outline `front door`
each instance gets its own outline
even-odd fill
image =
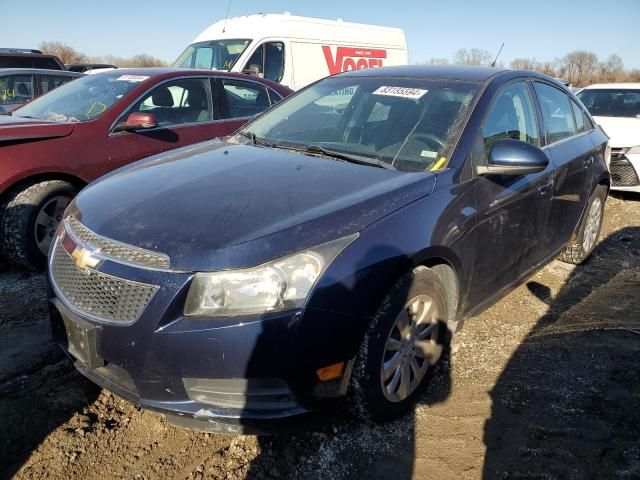
[[[473,275],[476,286],[469,301],[474,305],[481,304],[495,293],[517,281],[548,254],[543,248],[551,202],[553,167],[551,163],[543,172],[526,175],[513,176],[486,175],[476,179],[475,189],[478,218],[476,233],[476,263]],[[497,94],[484,121],[474,149],[474,163],[486,163],[492,147],[496,141],[507,138],[517,139],[539,146],[541,141],[533,100],[526,82],[516,81],[505,86]]]
[[[140,159],[172,149],[218,137],[227,133],[216,121],[219,116],[212,94],[212,84],[209,77],[199,78],[183,78],[169,81],[156,86],[130,107],[116,123],[124,121],[129,114],[135,112],[152,113],[157,119],[157,128],[132,132],[110,132],[108,144],[110,164],[114,169]]]

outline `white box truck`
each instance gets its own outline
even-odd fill
[[[326,76],[345,71],[366,68],[408,64],[408,55],[405,35],[402,29],[362,24],[297,16],[286,14],[261,14],[229,18],[215,23],[203,31],[179,57],[173,65],[180,67],[241,72],[267,78],[281,83],[295,90]]]

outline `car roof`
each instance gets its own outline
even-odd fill
[[[500,73],[507,72],[510,70],[496,67],[445,65],[407,65],[403,66],[394,66],[371,69],[355,70],[338,74],[337,77],[360,77],[365,76],[388,77],[401,77],[434,78],[448,80],[462,80],[479,82],[483,82]]]
[[[136,75],[152,77],[161,77],[165,78],[195,75],[204,75],[253,80],[270,87],[280,93],[285,90],[290,91],[288,88],[276,82],[266,79],[248,75],[243,73],[239,73],[216,70],[202,70],[178,67],[140,67],[138,68],[120,68],[109,70],[102,72],[95,72],[94,75],[109,75],[113,76],[130,75]]]
[[[619,83],[595,84],[584,87],[584,89],[621,89],[636,90],[640,90],[640,83],[624,83]]]
[[[76,77],[85,76],[82,73],[63,70],[48,69],[28,68],[0,68],[0,76],[11,74],[50,74],[52,75]]]

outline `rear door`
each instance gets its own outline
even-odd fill
[[[113,132],[113,126],[108,141],[111,168],[116,168],[136,160],[172,149],[225,135],[225,127],[217,121],[220,117],[219,105],[215,104],[210,77],[187,77],[168,81],[155,86],[131,105],[115,123],[114,126],[124,121],[129,114],[135,112],[154,113],[158,123],[156,128],[134,132]]]
[[[545,237],[551,203],[551,191],[554,168],[551,162],[544,171],[527,175],[485,175],[476,180],[475,189],[478,215],[477,236],[477,251],[474,277],[476,285],[471,294],[470,304],[480,304],[500,290],[513,284],[549,254],[542,246],[541,239]],[[494,142],[507,138],[517,139],[537,146],[541,146],[541,134],[531,93],[525,80],[517,80],[506,85],[498,91],[486,116],[472,152],[472,164],[485,164]]]
[[[560,249],[572,236],[580,220],[591,190],[593,167],[595,148],[585,129],[583,120],[577,123],[569,96],[559,88],[547,83],[536,81],[533,83],[544,127],[546,149],[556,168],[551,209],[549,220],[549,237],[545,240],[548,244],[547,248],[554,251]]]
[[[219,128],[223,135],[231,134],[250,120],[255,116],[261,113],[273,104],[278,102],[282,97],[278,94],[261,83],[249,80],[244,80],[220,77],[216,81],[216,87],[218,94],[218,100],[220,104],[220,112],[221,118],[219,124]]]

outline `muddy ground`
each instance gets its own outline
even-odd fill
[[[616,196],[608,199],[601,242],[591,259],[578,268],[555,261],[490,309],[470,320],[452,342],[449,359],[440,365],[431,387],[412,416],[381,426],[340,419],[320,431],[267,437],[215,435],[183,430],[168,425],[161,416],[141,410],[86,381],[49,340],[43,276],[11,272],[0,272],[0,478],[164,479],[171,478],[306,478],[439,479],[512,478],[529,479],[640,478],[640,196]]]

